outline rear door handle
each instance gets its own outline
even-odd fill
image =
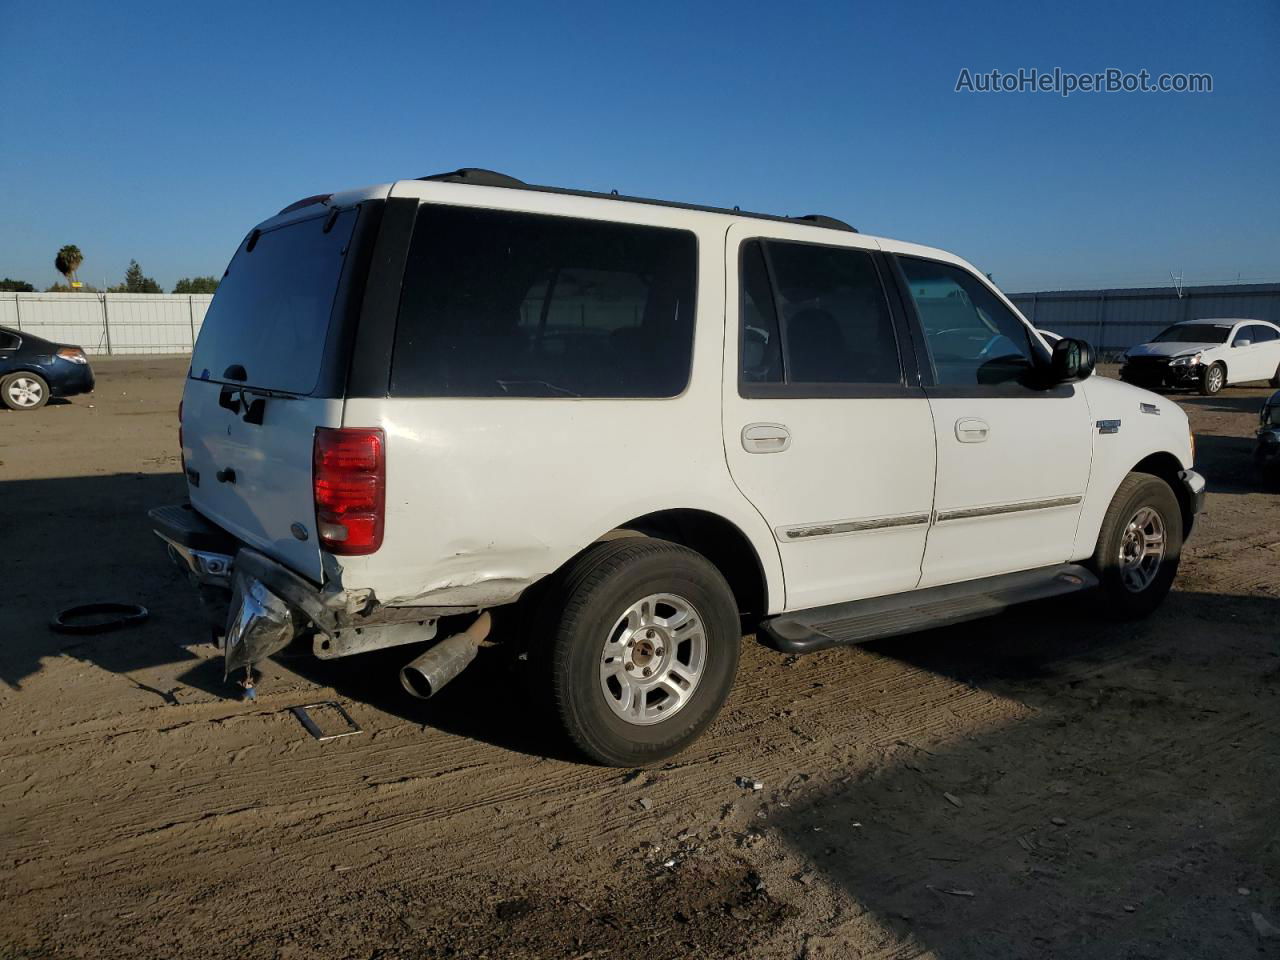
[[[976,418],[961,418],[956,421],[955,428],[955,434],[958,441],[962,443],[977,443],[986,441],[990,431],[989,425],[983,420]]]
[[[775,453],[787,450],[791,442],[791,434],[786,426],[775,423],[754,423],[743,427],[741,434],[742,447],[749,453]]]

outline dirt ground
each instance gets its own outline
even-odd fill
[[[175,422],[183,360],[142,358],[97,361],[98,392],[34,413],[0,415],[0,957],[607,958],[612,957],[909,958],[1280,957],[1280,497],[1261,488],[1250,467],[1251,436],[1264,389],[1229,388],[1216,398],[1186,397],[1210,494],[1171,598],[1149,621],[1123,627],[1098,620],[1080,598],[1016,610],[998,619],[794,659],[747,641],[735,694],[710,733],[677,761],[647,772],[600,769],[567,760],[534,724],[507,673],[484,659],[429,704],[407,698],[395,677],[404,649],[330,663],[285,656],[267,665],[256,703],[239,701],[204,633],[191,592],[148,529],[145,508],[182,499]],[[153,614],[142,627],[99,637],[64,637],[46,628],[56,609],[97,598],[143,602]],[[312,740],[286,708],[331,697],[343,703],[365,732],[326,744]],[[744,775],[764,782],[758,793],[735,784]]]

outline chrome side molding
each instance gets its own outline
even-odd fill
[[[871,531],[909,526],[924,525],[930,523],[930,514],[925,513],[898,516],[850,520],[821,524],[800,525],[776,528],[775,534],[784,542],[810,538]]]
[[[940,511],[935,514],[934,522],[939,523],[948,521],[1010,514],[1036,510],[1061,508],[1079,504],[1082,500],[1082,496],[1076,495],[1037,500]]]

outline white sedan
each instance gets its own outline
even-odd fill
[[[1176,387],[1196,387],[1205,395],[1217,394],[1224,386],[1254,381],[1269,381],[1272,386],[1280,387],[1280,327],[1271,322],[1249,319],[1200,319],[1180,322],[1167,328],[1151,341],[1131,348],[1125,353],[1120,375],[1123,380],[1145,388]]]

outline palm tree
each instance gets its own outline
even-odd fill
[[[55,267],[67,280],[69,284],[76,279],[76,272],[83,261],[83,256],[78,246],[72,244],[63,246],[58,252],[55,258]]]

